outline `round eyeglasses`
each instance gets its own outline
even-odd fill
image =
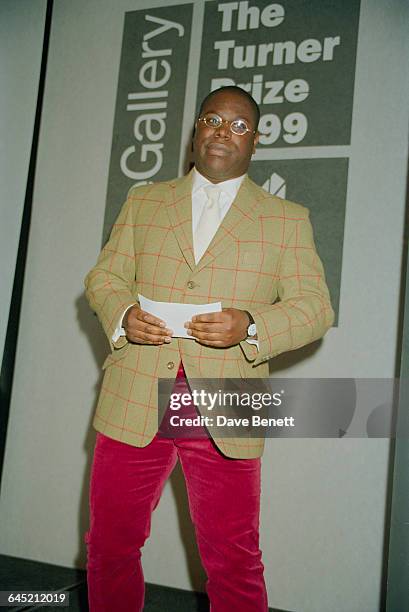
[[[255,135],[256,131],[249,128],[247,122],[244,120],[239,118],[232,121],[224,120],[218,115],[214,113],[208,113],[203,116],[198,118],[198,122],[203,122],[206,126],[210,128],[217,129],[221,127],[224,123],[229,125],[228,126],[232,133],[240,136],[244,135],[249,132]]]

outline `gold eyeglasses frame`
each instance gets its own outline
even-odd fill
[[[223,124],[227,124],[229,128],[230,132],[238,136],[243,136],[249,132],[255,135],[257,131],[256,130],[252,130],[248,127],[247,122],[243,119],[241,119],[246,126],[246,130],[241,133],[235,132],[231,125],[240,119],[235,119],[231,121],[222,118],[216,113],[207,113],[207,114],[198,118],[198,122],[202,122],[208,127],[214,129],[219,129]],[[209,125],[206,120],[211,117],[220,120],[220,123],[217,125]]]

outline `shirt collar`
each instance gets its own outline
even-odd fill
[[[238,191],[243,180],[246,175],[244,173],[242,176],[231,179],[215,184],[210,181],[202,175],[200,173],[195,167],[193,170],[193,175],[192,194],[205,187],[209,185],[217,185],[217,187],[221,189],[221,191],[225,193],[234,199]]]

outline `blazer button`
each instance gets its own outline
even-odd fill
[[[187,284],[187,285],[189,289],[193,289],[197,286],[196,285],[193,281],[189,281]]]
[[[175,365],[173,361],[169,361],[167,364],[167,368],[170,370],[174,368]]]

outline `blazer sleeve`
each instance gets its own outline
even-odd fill
[[[112,336],[124,311],[137,301],[132,292],[134,287],[135,273],[134,232],[135,197],[132,197],[132,189],[131,189],[115,223],[108,241],[101,251],[96,264],[87,275],[85,279],[86,297],[91,307],[96,313],[106,334],[112,350],[116,348],[120,348],[126,344],[127,340],[125,336],[121,336],[116,342],[112,342]]]
[[[304,213],[296,223],[283,250],[279,266],[278,281],[278,300],[274,304],[252,309],[250,311],[256,323],[259,343],[259,350],[245,342],[240,343],[246,356],[255,366],[284,352],[297,349],[322,337],[333,323],[334,315],[326,282],[323,266],[315,247],[308,209],[299,207]]]

